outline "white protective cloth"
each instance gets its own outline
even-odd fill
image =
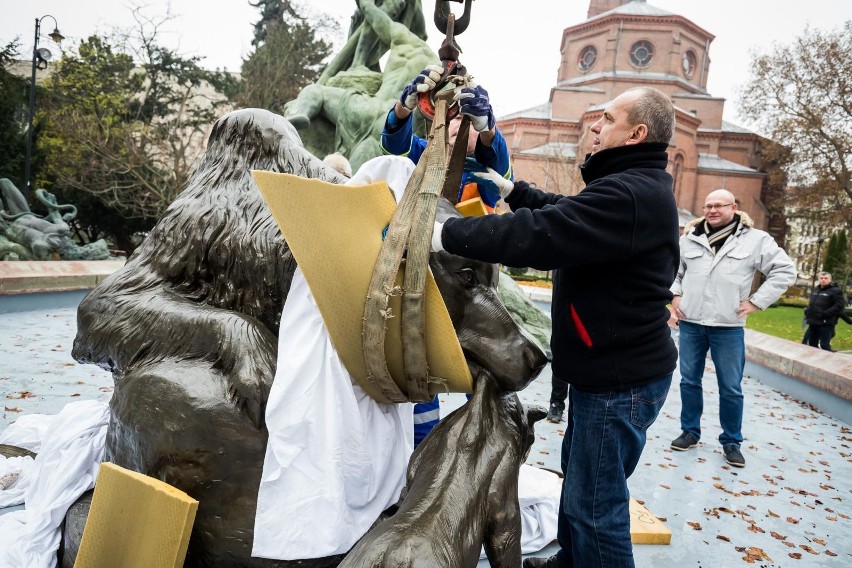
[[[58,548],[60,541],[60,526],[68,509],[80,495],[94,486],[103,452],[109,417],[108,405],[98,401],[81,401],[67,404],[59,414],[54,416],[32,415],[26,417],[30,425],[39,420],[47,426],[29,432],[44,431],[44,436],[38,448],[38,454],[32,467],[26,474],[29,479],[19,479],[18,483],[28,484],[24,496],[26,509],[0,515],[0,568],[51,568],[56,565]],[[2,438],[7,443],[21,446],[6,430]]]
[[[383,510],[395,503],[404,484],[407,464],[413,449],[413,404],[380,404],[365,394],[347,372],[333,347],[326,327],[301,271],[297,269],[281,316],[277,367],[266,410],[266,420],[269,436],[258,498],[252,555],[260,557],[286,560],[324,557],[348,551],[369,528]],[[365,163],[346,185],[361,185],[380,180],[387,181],[398,201],[415,166],[408,158],[384,156]]]

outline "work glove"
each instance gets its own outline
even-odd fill
[[[479,132],[487,130],[492,130],[496,124],[496,119],[489,101],[488,93],[484,88],[471,82],[465,86],[457,89],[453,100],[459,102],[459,110],[460,114],[468,116],[474,129]]]
[[[431,252],[440,252],[445,250],[442,243],[442,235],[443,223],[435,221],[432,235],[431,244]]]
[[[479,186],[487,191],[492,187],[491,191],[496,190],[501,198],[505,199],[514,190],[514,183],[511,179],[506,179],[490,167],[486,167],[484,171],[471,171],[470,176]]]
[[[441,78],[443,71],[442,67],[435,65],[430,65],[411,81],[404,89],[400,97],[400,102],[407,110],[412,111],[417,107],[419,94],[433,90]]]

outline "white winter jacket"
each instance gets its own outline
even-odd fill
[[[695,235],[695,227],[704,221],[703,217],[688,224],[680,241],[680,266],[671,290],[675,296],[682,296],[679,308],[684,315],[683,321],[710,326],[741,327],[745,325],[745,318],[737,318],[740,301],[747,300],[763,311],[779,298],[796,279],[795,265],[769,234],[753,227],[753,222],[747,214],[740,212],[740,224],[715,256],[705,234]],[[754,294],[750,296],[755,271],[759,271],[767,278]]]

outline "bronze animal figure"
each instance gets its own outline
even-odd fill
[[[475,392],[469,402],[442,420],[414,452],[409,464],[406,483],[397,512],[369,531],[345,558],[340,568],[476,567],[483,544],[491,566],[495,568],[516,568],[521,565],[521,527],[518,493],[519,470],[534,441],[534,423],[547,415],[544,409],[535,406],[525,409],[514,392],[504,392],[487,372],[481,371],[475,379]]]
[[[73,354],[78,361],[96,364],[113,372],[115,384],[104,459],[172,484],[200,501],[185,566],[265,567],[270,566],[336,566],[341,557],[286,562],[251,557],[255,509],[267,438],[263,410],[275,372],[279,320],[295,268],[294,260],[251,177],[251,169],[263,169],[342,183],[345,179],[305,150],[294,128],[284,118],[256,108],[229,113],[213,125],[206,154],[184,190],[125,265],[90,293],[80,305]],[[447,301],[451,316],[469,357],[522,389],[547,361],[540,349],[519,330],[496,298],[496,269],[492,266],[433,255],[432,267],[444,296],[465,296],[465,302]],[[77,531],[67,531],[65,565],[72,563],[78,541]],[[84,504],[69,513],[69,526],[86,514]],[[509,363],[503,352],[525,353],[522,364]],[[481,333],[492,338],[487,341],[476,336]]]

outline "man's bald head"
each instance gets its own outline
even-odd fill
[[[735,197],[730,191],[723,189],[718,189],[713,191],[706,197],[703,210],[705,215],[705,218],[710,227],[715,228],[727,225],[732,221],[738,208]]]

